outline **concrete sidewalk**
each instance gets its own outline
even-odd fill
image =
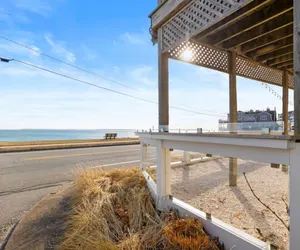
[[[64,231],[66,227],[67,217],[71,209],[70,202],[73,190],[71,184],[69,187],[56,193],[48,195],[39,202],[27,213],[23,217],[15,228],[10,237],[8,237],[1,249],[10,250],[37,250],[54,249],[58,246]]]

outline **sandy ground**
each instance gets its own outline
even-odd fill
[[[229,187],[228,178],[229,170],[228,166],[229,160],[224,158],[220,158],[207,162],[194,165],[188,167],[172,168],[172,190],[174,197],[184,201],[203,211],[212,213],[213,216],[262,240],[275,243],[282,249],[286,249],[288,244],[288,232],[284,225],[267,209],[253,196],[242,173],[245,172],[250,184],[259,198],[268,205],[288,224],[288,216],[285,203],[282,200],[282,196],[286,201],[288,198],[288,174],[283,172],[279,169],[270,168],[270,164],[258,163],[250,161],[238,160],[238,187]]]

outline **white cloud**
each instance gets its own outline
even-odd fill
[[[126,32],[120,36],[123,41],[132,45],[141,45],[146,44],[149,39],[147,35],[144,33],[132,33]]]
[[[2,39],[0,39],[0,48],[3,54],[4,53],[9,57],[11,57],[15,55],[19,57],[22,56],[37,57],[40,55],[40,48],[35,45],[32,44],[32,41],[30,41],[26,39],[16,39],[16,43],[17,42],[21,44],[25,44],[28,47],[36,51],[29,50],[18,45]]]
[[[54,41],[51,34],[46,34],[45,37],[45,39],[47,42],[51,47],[51,49],[52,53],[53,53],[64,58],[65,59],[70,63],[74,63],[76,60],[76,58],[74,54],[66,49],[65,47],[65,43],[61,41]]]
[[[52,9],[50,3],[46,0],[14,0],[15,7],[16,7],[25,11],[33,13],[46,17],[51,13]]]
[[[140,85],[140,84],[149,85],[147,86],[153,85],[151,86],[155,85],[155,81],[156,82],[153,78],[153,67],[149,66],[141,66],[137,67],[130,72],[129,75],[133,80],[136,83]]]
[[[120,68],[118,66],[114,66],[113,69],[115,72],[120,72]]]
[[[97,57],[97,53],[89,48],[84,44],[83,43],[82,47],[84,55],[85,58],[89,61],[95,60]]]

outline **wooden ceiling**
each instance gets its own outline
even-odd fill
[[[206,43],[228,51],[234,50],[239,54],[252,59],[253,60],[281,70],[285,70],[293,72],[293,0],[254,0],[249,3],[238,10],[197,35],[192,39],[196,42]]]

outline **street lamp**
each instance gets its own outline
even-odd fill
[[[0,61],[3,62],[8,63],[12,60],[10,59],[8,59],[0,57]]]

